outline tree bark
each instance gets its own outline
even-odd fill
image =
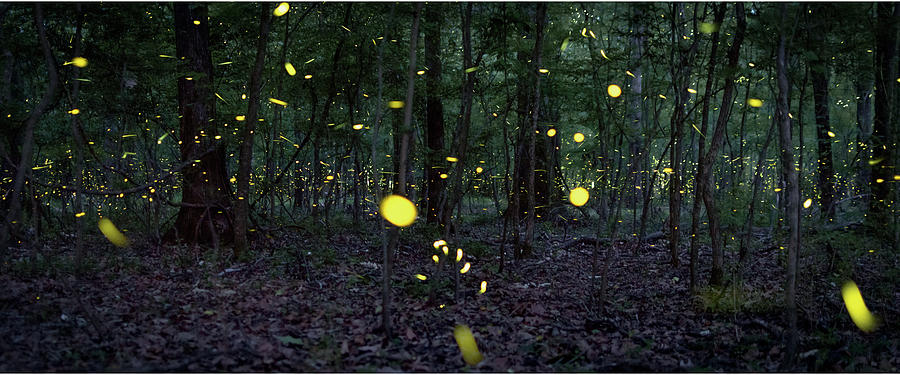
[[[669,193],[669,231],[670,239],[669,246],[672,264],[675,268],[679,266],[678,250],[680,239],[680,229],[681,205],[683,192],[681,180],[682,170],[683,146],[682,142],[686,118],[685,107],[687,103],[687,90],[691,74],[693,58],[697,49],[697,38],[693,38],[694,42],[689,46],[685,47],[680,39],[684,31],[684,7],[682,3],[672,4],[671,17],[672,33],[671,70],[673,89],[675,93],[675,104],[670,123],[670,135],[673,146],[670,150],[670,164],[672,169]],[[696,8],[695,10],[695,24],[696,22]]]
[[[217,132],[214,100],[212,96],[213,73],[209,45],[208,10],[206,5],[194,5],[187,3],[176,3],[174,7],[176,55],[184,60],[180,70],[182,76],[178,78],[178,107],[180,118],[181,157],[183,161],[197,160],[183,169],[182,203],[175,224],[164,237],[168,242],[180,240],[189,243],[218,243],[220,238],[233,239],[233,226],[230,200],[231,188],[226,180],[225,145],[213,139]],[[201,21],[200,25],[194,25],[195,20]],[[203,152],[214,147],[214,152]]]
[[[248,247],[248,240],[247,236],[249,213],[250,176],[253,154],[254,133],[257,121],[260,104],[260,90],[262,78],[262,71],[265,65],[266,51],[269,31],[273,16],[268,5],[260,3],[259,24],[259,30],[255,63],[249,82],[249,99],[248,110],[242,132],[242,140],[240,148],[237,182],[237,196],[235,201],[234,240],[234,259],[243,259]]]
[[[414,11],[410,37],[409,64],[407,75],[407,89],[406,93],[401,141],[400,154],[395,156],[399,161],[398,180],[393,193],[405,196],[407,195],[407,183],[406,179],[408,166],[408,150],[413,140],[411,128],[414,93],[414,85],[416,65],[416,55],[420,15],[423,3],[417,3]],[[391,304],[391,280],[393,260],[393,255],[399,239],[399,227],[393,226],[390,230],[387,243],[384,248],[384,265],[382,292],[382,327],[384,331],[386,341],[392,337],[392,329],[390,316]]]
[[[889,234],[887,226],[890,221],[889,213],[893,205],[891,197],[893,162],[894,145],[890,142],[896,131],[892,112],[897,74],[897,52],[898,24],[897,19],[900,14],[900,4],[888,3],[878,3],[875,33],[875,66],[876,70],[873,131],[870,140],[870,145],[872,152],[871,189],[872,193],[867,218],[875,233]]]
[[[781,7],[782,17],[782,30],[779,37],[776,62],[778,91],[776,112],[776,116],[779,126],[780,153],[782,174],[786,183],[787,200],[785,211],[785,217],[788,222],[789,232],[787,266],[786,299],[787,310],[790,332],[787,338],[785,358],[782,370],[791,370],[795,364],[798,340],[797,329],[797,319],[796,282],[798,270],[798,255],[800,243],[799,195],[798,174],[794,164],[793,147],[791,132],[791,120],[788,115],[789,107],[788,99],[790,86],[787,75],[788,54],[786,44],[787,6],[783,3]]]
[[[633,213],[637,213],[638,202],[641,195],[639,189],[650,190],[648,184],[642,184],[642,177],[647,175],[644,165],[645,151],[642,135],[646,133],[643,120],[643,99],[642,70],[644,55],[644,26],[641,19],[643,13],[637,4],[631,4],[631,13],[630,27],[632,31],[630,38],[630,46],[631,50],[629,63],[633,76],[630,83],[629,112],[628,116],[630,121],[629,127],[633,127],[635,136],[629,142],[629,152],[631,159],[629,170],[629,177],[632,181],[632,191],[631,202]]]
[[[743,3],[735,3],[735,17],[737,21],[737,27],[734,38],[727,54],[728,62],[728,73],[725,78],[725,82],[719,114],[709,148],[704,157],[700,167],[703,171],[703,178],[698,183],[703,185],[701,190],[708,217],[713,261],[710,280],[710,285],[721,285],[723,280],[723,269],[724,257],[722,246],[719,219],[715,200],[713,195],[711,170],[716,158],[723,143],[725,135],[725,129],[730,118],[733,102],[735,84],[734,77],[737,67],[740,49],[744,38],[746,27],[746,20]]]
[[[441,221],[439,213],[443,211],[439,205],[444,189],[444,179],[440,178],[441,174],[445,173],[444,162],[441,158],[444,146],[444,130],[443,107],[441,95],[442,64],[441,59],[441,43],[442,21],[444,17],[439,7],[443,7],[442,3],[432,3],[425,6],[425,21],[424,36],[425,40],[426,86],[426,113],[424,174],[426,182],[425,207],[426,223],[448,224]]]
[[[809,62],[810,74],[812,82],[814,102],[814,109],[816,125],[818,158],[817,162],[818,170],[818,187],[820,194],[822,211],[828,221],[832,221],[834,217],[834,168],[832,158],[831,138],[829,134],[831,130],[829,119],[829,96],[828,89],[829,85],[830,67],[826,56],[827,48],[824,33],[813,30],[809,33],[813,50],[817,52],[815,58]],[[813,10],[817,12],[823,6],[814,6]],[[814,17],[809,12],[808,17]]]
[[[538,3],[535,15],[535,20],[536,26],[534,47],[532,55],[533,64],[531,69],[534,79],[534,92],[532,110],[532,118],[530,130],[528,133],[528,152],[529,158],[528,193],[527,214],[525,234],[525,241],[523,246],[522,257],[530,256],[532,249],[534,236],[536,199],[535,201],[535,160],[536,138],[540,108],[541,90],[540,84],[541,80],[540,72],[537,70],[541,67],[542,55],[543,35],[546,18],[547,3]]]
[[[461,91],[460,115],[456,130],[452,149],[456,151],[457,162],[453,166],[449,193],[444,203],[440,204],[442,211],[442,217],[441,222],[444,226],[444,238],[449,238],[451,225],[451,215],[453,210],[459,203],[462,197],[462,187],[463,181],[462,177],[465,171],[468,147],[468,135],[471,123],[471,117],[474,85],[476,71],[471,72],[464,72],[465,76]],[[472,3],[467,3],[461,15],[462,22],[463,70],[473,67],[471,44],[471,33]]]
[[[707,134],[709,113],[709,104],[710,98],[713,94],[714,77],[719,39],[719,31],[718,27],[711,35],[711,49],[709,61],[707,68],[707,77],[702,102],[700,136],[698,143],[698,162],[695,181],[704,181],[704,176],[703,160],[706,141],[705,134]],[[690,290],[695,292],[697,284],[697,268],[699,239],[697,235],[699,231],[702,196],[702,189],[706,186],[698,183],[695,188],[691,214],[690,262]],[[714,11],[714,24],[721,27],[727,6],[726,4],[716,4]]]

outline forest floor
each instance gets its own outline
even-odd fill
[[[640,246],[630,241],[600,248],[599,264],[609,255],[606,298],[591,298],[591,246],[580,244],[562,248],[574,236],[556,227],[537,237],[536,255],[498,273],[496,223],[464,227],[459,242],[473,268],[461,277],[462,298],[452,304],[452,283],[441,284],[437,302],[428,303],[429,281],[418,281],[416,274],[432,275],[436,266],[431,260],[433,238],[413,230],[403,230],[394,268],[393,340],[385,342],[380,331],[381,269],[380,235],[349,229],[318,232],[297,227],[271,232],[258,241],[251,262],[235,265],[215,251],[179,246],[158,247],[139,243],[124,249],[114,249],[101,237],[85,238],[94,258],[79,267],[74,260],[71,237],[45,244],[40,251],[21,250],[1,266],[0,278],[0,371],[256,371],[309,372],[332,371],[479,372],[776,371],[784,356],[783,253],[763,232],[757,239],[762,241],[742,281],[731,274],[727,288],[704,288],[696,297],[689,294],[686,250],[677,269],[670,266],[665,240]],[[853,262],[860,287],[870,309],[885,320],[879,330],[867,335],[853,325],[843,306],[839,285],[830,280],[828,265],[812,252],[801,260],[799,363],[794,371],[897,372],[900,367],[900,331],[896,319],[900,306],[900,290],[896,290],[897,257],[865,256]],[[456,323],[470,326],[485,360],[473,367],[464,364],[452,333]],[[709,249],[702,247],[700,277],[704,285],[708,274]],[[482,280],[488,281],[486,293],[476,293]],[[726,265],[735,263],[729,251]],[[884,292],[869,292],[878,284]]]

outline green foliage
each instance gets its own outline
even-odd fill
[[[764,313],[778,310],[780,308],[777,300],[779,298],[769,291],[754,289],[748,286],[741,286],[739,282],[732,282],[722,287],[707,286],[700,289],[696,296],[699,306],[705,311],[716,313],[732,313],[741,312]]]

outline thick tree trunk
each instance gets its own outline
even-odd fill
[[[227,173],[225,159],[225,145],[213,139],[217,134],[215,108],[212,93],[213,72],[209,44],[208,11],[206,5],[194,5],[187,3],[175,3],[174,8],[177,57],[185,59],[178,82],[178,105],[180,120],[181,156],[183,161],[198,160],[183,169],[182,203],[174,226],[164,238],[169,241],[184,241],[190,243],[208,243],[217,244],[220,238],[232,239],[231,187],[227,182]],[[194,20],[201,20],[200,25],[195,25]]]
[[[542,55],[543,35],[546,18],[547,3],[538,3],[536,8],[535,17],[536,26],[534,47],[532,55],[533,66],[530,68],[534,78],[534,92],[532,110],[532,116],[530,129],[528,135],[529,174],[527,187],[528,191],[527,216],[525,234],[525,241],[523,246],[522,257],[530,256],[533,244],[536,212],[535,186],[535,164],[536,134],[538,127],[538,122],[540,110],[541,89],[540,85],[541,81],[541,73],[537,70],[541,67],[542,61]]]
[[[270,7],[265,4],[260,4],[259,23],[259,35],[257,41],[257,48],[254,68],[251,74],[249,85],[249,99],[248,110],[242,130],[242,140],[239,153],[239,161],[237,181],[237,196],[235,201],[234,240],[234,253],[235,259],[242,259],[248,247],[248,240],[247,235],[249,214],[250,174],[253,156],[254,131],[256,126],[260,104],[260,90],[262,78],[262,71],[265,65],[266,49],[272,17]]]
[[[439,176],[445,172],[444,162],[441,158],[444,146],[444,130],[443,107],[441,92],[442,65],[441,58],[441,43],[442,21],[444,16],[441,12],[442,3],[431,3],[425,7],[425,25],[424,29],[426,74],[426,112],[424,173],[425,177],[425,199],[424,203],[426,222],[448,224],[444,222],[440,222],[442,209],[438,206],[444,190],[444,180]]]
[[[58,72],[51,48],[48,41],[43,15],[42,4],[34,4],[34,23],[37,30],[39,42],[48,72],[48,83],[46,91],[25,122],[23,135],[21,143],[21,151],[16,172],[13,179],[13,190],[8,198],[9,202],[5,214],[4,227],[0,229],[0,251],[5,251],[10,243],[11,238],[21,225],[22,204],[22,194],[24,189],[26,174],[32,170],[32,162],[34,142],[34,131],[39,119],[50,106],[55,99],[59,84]]]
[[[831,130],[829,119],[829,96],[828,89],[829,85],[830,67],[826,56],[827,48],[823,33],[814,30],[809,33],[813,50],[817,51],[816,58],[809,62],[810,75],[812,81],[816,127],[818,157],[817,161],[818,177],[818,188],[820,195],[822,212],[827,220],[832,221],[834,217],[834,170],[832,156],[831,138],[829,134]],[[813,7],[817,10],[822,7]]]
[[[897,59],[898,17],[900,17],[900,4],[888,3],[878,3],[875,36],[876,49],[875,54],[875,93],[873,130],[870,140],[872,154],[871,187],[872,195],[869,206],[868,222],[876,232],[886,234],[890,232],[887,227],[890,222],[889,213],[892,208],[892,179],[895,145],[890,143],[896,132],[892,110],[894,100],[897,71]]]

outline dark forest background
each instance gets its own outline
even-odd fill
[[[176,3],[0,3],[0,260],[5,294],[0,294],[1,371],[133,371],[584,371],[896,371],[900,224],[897,213],[899,92],[898,25],[900,6],[889,3]],[[465,366],[452,336],[454,324],[471,325],[486,361]],[[847,315],[852,303],[840,290],[853,280],[879,323],[874,331]],[[402,210],[378,205],[393,194],[415,203],[417,219],[409,226],[391,225]],[[577,187],[590,193],[586,205],[569,197]]]

